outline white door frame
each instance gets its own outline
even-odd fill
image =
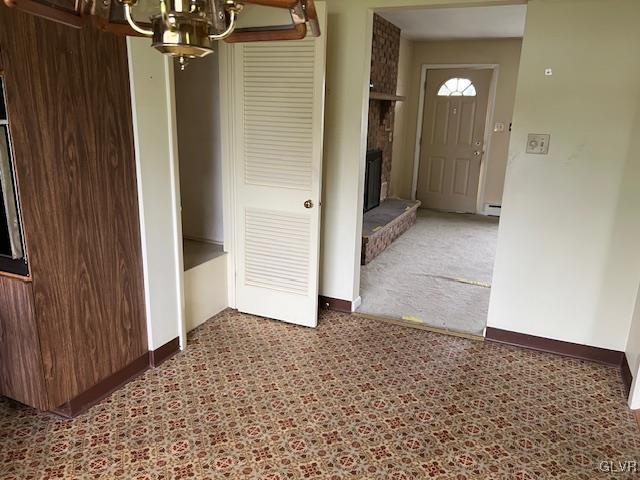
[[[416,199],[418,184],[418,175],[420,163],[421,149],[421,139],[423,127],[426,102],[426,86],[427,74],[429,70],[448,69],[472,69],[493,70],[489,92],[484,141],[484,154],[481,162],[478,193],[476,203],[476,213],[484,214],[484,204],[487,174],[487,167],[490,154],[493,126],[493,122],[495,111],[497,84],[499,73],[499,64],[423,64],[421,68],[420,93],[419,98],[417,124],[415,142],[414,166],[413,170],[411,195],[413,200]]]
[[[234,83],[234,74],[235,70],[234,51],[235,45],[219,41],[220,114],[221,122],[221,140],[223,191],[223,212],[224,250],[227,254],[227,283],[229,308],[237,309],[236,296],[236,279],[237,263],[235,226],[236,228],[236,178],[237,150],[234,146],[237,140],[235,128],[234,105],[236,90]]]

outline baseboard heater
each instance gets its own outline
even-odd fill
[[[485,204],[484,213],[485,215],[490,216],[494,216],[499,217],[501,214],[501,205],[491,204]]]

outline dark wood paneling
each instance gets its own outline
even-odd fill
[[[0,276],[0,395],[5,395],[26,404],[44,409],[48,407],[45,389],[44,379],[38,334],[33,307],[32,286],[30,282]]]
[[[147,352],[147,348],[135,166],[126,46],[123,38],[91,28],[77,30],[0,6],[0,46],[2,50],[9,112],[11,118],[16,167],[26,241],[33,280],[34,303],[41,339],[45,378],[52,406],[61,405],[131,364]]]
[[[157,367],[165,361],[180,351],[180,345],[179,338],[176,338],[157,349],[149,352],[149,362],[152,367]]]
[[[79,11],[76,11],[76,3],[72,0],[57,0],[50,2],[43,0],[3,0],[7,6],[21,10],[30,14],[34,15],[75,28],[80,28],[84,24],[84,20]]]
[[[551,339],[493,328],[487,327],[485,336],[487,340],[556,354],[621,367],[624,356],[624,352],[617,351],[596,347],[583,345]]]
[[[76,397],[52,410],[55,413],[66,418],[73,418],[83,413],[119,388],[137,377],[149,369],[149,353],[143,355],[124,368],[116,372]]]

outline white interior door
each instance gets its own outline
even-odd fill
[[[428,71],[426,86],[425,104],[418,180],[417,197],[425,207],[441,210],[468,213],[476,213],[481,163],[484,153],[484,143],[486,118],[490,85],[493,71],[485,69],[443,69]]]
[[[234,46],[235,128],[235,156],[236,294],[236,305],[239,311],[311,327],[317,326],[318,302],[322,161],[324,109],[326,32],[326,13],[323,1],[317,4],[322,30],[321,37],[295,41],[239,44]]]

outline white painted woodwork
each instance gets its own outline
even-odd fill
[[[298,41],[238,44],[233,47],[235,102],[234,108],[235,156],[236,307],[243,312],[312,327],[317,325],[321,199],[325,66],[325,36]],[[323,5],[319,5],[323,32],[327,32]],[[311,200],[312,208],[304,207],[307,200]]]

